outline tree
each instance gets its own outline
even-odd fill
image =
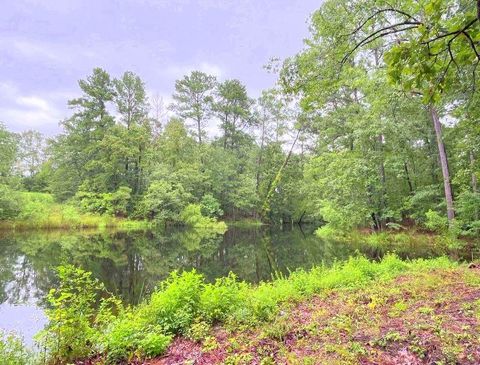
[[[422,192],[429,191],[431,204],[438,205],[438,201],[431,199],[437,192],[438,151],[435,140],[432,120],[429,128],[424,127],[429,115],[418,94],[404,93],[388,81],[381,55],[389,49],[390,44],[379,39],[367,44],[352,57],[344,58],[355,45],[356,30],[371,9],[358,6],[359,2],[347,2],[326,1],[312,17],[311,35],[303,52],[285,62],[281,75],[281,80],[285,90],[298,95],[306,121],[303,125],[316,139],[315,154],[319,156],[328,155],[332,159],[339,153],[361,154],[364,158],[355,161],[367,177],[351,172],[352,182],[357,182],[355,189],[360,197],[364,197],[363,207],[369,209],[374,228],[383,229],[389,223],[414,215],[420,222],[426,211],[423,202],[421,207],[417,204]],[[338,204],[333,190],[317,200],[317,206],[340,210],[341,215],[349,215],[346,204]],[[343,172],[331,169],[329,179],[341,181]],[[326,182],[319,180],[306,190],[321,189]],[[340,27],[346,31],[339,32]]]
[[[438,109],[441,94],[454,84],[451,78],[461,77],[467,73],[472,75],[472,87],[475,91],[477,66],[480,61],[480,54],[477,49],[476,40],[480,35],[479,17],[480,13],[480,2],[468,2],[456,0],[430,0],[419,4],[413,1],[375,2],[368,1],[357,1],[358,8],[368,9],[368,14],[349,34],[354,40],[355,45],[347,52],[343,59],[344,63],[358,50],[379,40],[393,41],[385,56],[388,74],[391,80],[406,90],[420,94],[427,105],[436,135],[439,156],[442,172],[448,220],[451,224],[455,216],[449,169],[446,155]]]
[[[222,140],[224,149],[230,148],[231,149],[237,148],[242,138],[241,131],[243,127],[254,125],[251,108],[254,102],[247,95],[246,87],[238,80],[227,80],[218,85],[214,107],[217,117],[220,119],[223,132]]]
[[[67,103],[75,111],[72,116],[61,123],[64,129],[64,133],[57,137],[52,147],[54,176],[52,178],[52,186],[58,197],[65,199],[73,196],[82,184],[92,191],[106,191],[117,188],[109,183],[109,178],[106,174],[106,165],[101,162],[105,156],[105,152],[102,148],[102,141],[115,124],[114,118],[108,113],[107,104],[113,101],[114,95],[113,85],[109,73],[99,68],[95,68],[92,74],[85,80],[80,80],[79,85],[83,95],[79,98],[71,100]]]
[[[7,130],[4,124],[0,122],[0,183],[6,182],[8,178],[12,175],[13,171],[14,163],[17,157],[18,149],[18,141],[16,136],[12,133]]]
[[[168,117],[167,110],[163,98],[157,93],[153,95],[151,102],[151,109],[150,111],[152,123],[152,134],[154,139],[158,137],[167,121]]]
[[[364,17],[359,20],[349,35],[354,39],[354,45],[344,57],[344,62],[358,50],[375,42],[380,39],[394,42],[384,57],[389,69],[389,76],[407,89],[421,92],[426,103],[437,100],[442,92],[451,85],[450,78],[456,73],[460,75],[467,73],[475,75],[480,56],[476,41],[480,35],[480,1],[448,0],[427,0],[419,3],[415,1],[382,1],[360,0],[354,2],[354,6]]]
[[[182,185],[168,182],[163,180],[152,183],[145,194],[139,209],[139,213],[144,217],[153,218],[163,221],[175,221],[178,219],[179,215],[186,206],[191,198],[190,194],[186,192]]]
[[[120,115],[120,121],[126,128],[126,130],[117,127],[118,132],[117,135],[123,142],[125,148],[123,162],[125,170],[125,182],[132,190],[133,194],[139,194],[144,187],[143,181],[144,165],[144,160],[149,143],[151,139],[151,129],[150,120],[148,116],[149,106],[144,83],[140,78],[132,72],[126,71],[121,78],[113,81],[116,91],[114,99],[117,109]]]
[[[115,79],[113,83],[115,87],[115,95],[114,99],[117,109],[121,116],[121,120],[129,131],[132,126],[141,125],[147,121],[149,106],[144,83],[139,77],[132,72],[126,71],[120,79]]]
[[[174,103],[170,106],[178,115],[181,118],[187,121],[191,119],[195,124],[194,134],[197,138],[198,144],[202,144],[202,139],[205,135],[205,126],[212,114],[213,98],[213,93],[217,82],[215,77],[199,71],[193,71],[190,75],[186,75],[183,79],[175,81],[175,92],[173,95]]]
[[[19,136],[19,149],[18,154],[20,159],[18,166],[20,173],[24,176],[32,177],[39,172],[42,163],[46,161],[45,148],[46,150],[45,139],[40,132],[32,130],[23,131]]]

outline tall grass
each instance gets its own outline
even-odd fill
[[[24,230],[39,229],[74,229],[97,228],[108,228],[139,229],[148,228],[150,223],[143,221],[135,221],[104,215],[98,215],[83,213],[76,207],[70,204],[60,204],[56,203],[52,195],[46,193],[20,192],[21,205],[21,209],[17,218],[13,220],[0,221],[0,229]]]

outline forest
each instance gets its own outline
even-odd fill
[[[476,118],[479,102],[476,90],[476,68],[479,59],[475,42],[478,26],[462,24],[477,11],[473,3],[433,5],[427,8],[401,3],[398,9],[386,9],[380,4],[362,5],[327,2],[312,16],[310,36],[303,51],[281,63],[272,61],[270,68],[279,73],[278,85],[253,100],[240,80],[220,80],[197,70],[176,81],[172,105],[163,105],[160,99],[148,100],[144,80],[130,71],[114,77],[99,67],[79,82],[78,97],[67,102],[73,113],[61,122],[63,133],[48,140],[34,130],[16,134],[1,127],[1,185],[0,218],[4,220],[30,219],[35,209],[26,209],[25,198],[46,204],[39,195],[19,192],[49,193],[56,202],[73,204],[80,212],[179,223],[186,206],[200,208],[203,215],[228,219],[251,218],[273,223],[311,221],[325,222],[324,230],[369,227],[380,230],[390,227],[421,225],[452,228],[465,235],[478,235],[480,199],[478,189],[480,132]],[[449,9],[448,18],[440,19],[441,9]],[[208,136],[208,128],[220,131],[216,137]],[[457,26],[460,32],[441,33]],[[340,23],[345,32],[339,33]]]
[[[480,362],[477,331],[480,326],[480,278],[474,256],[480,242],[480,95],[477,89],[480,58],[480,1],[462,0],[324,0],[309,19],[309,35],[299,53],[285,59],[272,59],[264,68],[277,76],[277,83],[254,98],[241,80],[220,78],[202,71],[192,71],[174,82],[171,104],[147,92],[148,81],[130,70],[115,76],[99,66],[78,82],[77,97],[66,101],[71,112],[61,121],[62,133],[48,138],[33,129],[16,134],[0,123],[0,230],[114,227],[133,230],[180,226],[214,230],[222,235],[230,225],[277,226],[300,224],[314,225],[316,238],[348,241],[363,235],[374,244],[396,240],[447,243],[448,248],[469,245],[472,263],[455,262],[460,256],[402,260],[394,254],[382,254],[383,258],[352,257],[327,268],[320,262],[310,271],[293,271],[288,278],[282,275],[256,285],[239,280],[233,273],[213,281],[196,271],[173,271],[140,306],[126,306],[89,272],[69,264],[58,269],[58,287],[47,294],[49,324],[40,336],[50,364],[60,364],[89,359],[85,364],[121,363],[159,357],[153,364],[191,363],[193,354],[205,364],[375,364],[475,364]],[[3,348],[19,346],[13,337],[3,341]],[[302,319],[287,321],[284,311]]]

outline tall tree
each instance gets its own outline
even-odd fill
[[[44,136],[40,132],[32,130],[23,131],[19,136],[19,160],[18,167],[22,175],[31,177],[38,173],[42,164],[46,159],[46,143]]]
[[[124,152],[125,181],[123,183],[131,188],[134,194],[138,194],[143,188],[144,159],[149,142],[151,138],[151,122],[148,116],[149,105],[144,83],[139,76],[130,71],[126,71],[121,78],[113,81],[115,88],[114,102],[120,115],[120,121],[126,129],[116,127],[116,136],[123,140]]]
[[[174,102],[171,106],[178,116],[188,121],[193,121],[195,125],[194,134],[197,138],[199,144],[202,144],[202,139],[205,135],[205,126],[212,114],[213,99],[213,95],[217,82],[215,77],[199,71],[194,71],[189,75],[185,75],[183,79],[175,81],[175,92],[173,95]]]
[[[107,174],[108,167],[101,162],[105,155],[105,150],[101,148],[103,140],[115,123],[114,119],[110,114],[107,107],[113,100],[115,93],[110,75],[103,69],[95,68],[90,76],[85,80],[80,80],[79,85],[83,95],[79,98],[71,100],[67,104],[75,111],[72,116],[61,123],[64,129],[64,133],[58,137],[52,148],[55,174],[52,178],[53,187],[58,196],[62,198],[67,198],[75,194],[79,186],[83,184],[93,191],[107,191],[112,185]]]
[[[121,116],[121,120],[129,130],[134,125],[138,125],[146,122],[149,108],[148,102],[145,89],[145,85],[138,75],[136,75],[132,72],[126,71],[120,79],[115,79],[113,82],[115,89],[115,95],[114,99],[117,109]]]
[[[356,8],[368,12],[349,33],[354,44],[344,57],[343,62],[347,61],[355,52],[380,40],[392,42],[385,55],[388,74],[391,80],[408,91],[420,94],[428,108],[436,136],[440,163],[442,172],[448,220],[451,224],[455,216],[449,169],[447,161],[438,109],[443,93],[448,91],[455,84],[454,79],[467,73],[472,75],[472,86],[475,91],[477,67],[480,62],[480,56],[476,41],[480,35],[480,2],[456,0],[430,0],[420,3],[412,1],[396,1],[392,2],[382,1],[359,0],[353,3]]]
[[[251,109],[254,101],[248,97],[246,87],[238,80],[227,80],[218,85],[214,107],[217,116],[221,122],[221,128],[223,131],[223,145],[225,149],[229,148],[232,149],[237,148],[242,136],[240,132],[244,127],[254,125],[254,120]]]
[[[18,140],[16,136],[12,133],[7,130],[4,124],[0,122],[0,183],[4,183],[7,182],[7,178],[9,178],[13,172],[14,163],[17,157],[18,147]]]

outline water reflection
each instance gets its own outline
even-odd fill
[[[313,227],[284,226],[248,229],[231,228],[223,236],[211,231],[171,229],[164,231],[133,232],[85,231],[75,233],[59,231],[0,235],[0,328],[14,329],[24,333],[28,340],[30,330],[23,324],[11,325],[11,313],[17,313],[20,305],[23,313],[30,308],[32,314],[45,305],[45,295],[49,289],[56,286],[55,267],[65,264],[75,264],[91,272],[112,292],[120,296],[128,303],[136,304],[173,270],[194,268],[205,275],[208,281],[212,281],[233,271],[240,279],[252,282],[270,279],[275,271],[287,273],[298,268],[307,268],[324,263],[328,265],[334,261],[346,259],[358,250],[371,257],[381,257],[386,251],[396,251],[401,257],[428,257],[444,254],[437,248],[422,244],[417,247],[411,245],[376,248],[342,244],[331,241],[322,241],[313,234]]]
[[[286,227],[282,228],[230,229],[223,235],[204,230],[174,230],[141,232],[81,232],[77,233],[56,231],[5,235],[0,238],[0,303],[20,304],[34,302],[43,304],[45,293],[55,285],[54,267],[64,264],[78,265],[91,272],[113,292],[122,296],[126,302],[137,304],[144,295],[152,290],[158,281],[165,278],[172,270],[194,268],[205,275],[208,281],[212,281],[233,271],[242,279],[252,282],[270,279],[273,272],[278,271],[286,272],[301,267],[308,268],[317,264],[347,257],[353,251],[345,246],[341,249],[332,243],[320,241],[312,233],[312,228]]]

